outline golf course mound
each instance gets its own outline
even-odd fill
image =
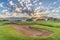
[[[52,31],[44,29],[39,29],[30,27],[30,25],[24,25],[12,24],[4,24],[7,26],[12,26],[16,31],[25,35],[32,36],[47,36],[53,33]]]

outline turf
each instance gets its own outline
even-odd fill
[[[32,28],[40,28],[50,30],[54,32],[54,33],[48,36],[44,36],[40,37],[42,36],[37,37],[33,37],[24,35],[17,32],[16,31],[12,26],[4,26],[5,23],[10,23],[8,22],[0,22],[0,40],[60,40],[60,22],[48,21],[29,21],[31,22],[27,21],[23,21],[25,22],[19,21],[21,22],[17,22],[17,24],[30,24]],[[49,25],[50,25],[50,26],[49,27]],[[51,26],[52,26],[52,27],[51,28]]]

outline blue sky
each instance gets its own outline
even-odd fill
[[[33,2],[36,0],[31,0],[32,4],[34,5],[35,4],[39,4],[37,3],[41,2],[43,7],[50,9],[60,7],[60,0],[37,0],[37,2],[33,4]],[[3,3],[3,6],[7,6],[7,3],[8,5],[10,0],[0,0],[0,3]],[[17,0],[12,0],[13,2],[17,2]]]
[[[43,9],[47,9],[48,10],[52,13],[55,14],[53,13],[58,13],[56,14],[60,16],[59,13],[60,15],[60,0],[30,0],[32,5],[31,7],[35,9],[36,8],[39,6]],[[2,7],[0,7],[0,11],[4,10],[8,9],[6,10],[12,10],[9,8],[13,8],[11,7],[13,6],[9,7],[10,4],[9,3],[11,0],[0,0],[0,5],[4,6]],[[14,3],[17,3],[19,1],[17,0],[12,0],[13,4]],[[35,1],[37,2],[34,2]],[[40,3],[40,4],[39,5],[39,3]],[[37,4],[37,5],[36,6],[36,4]],[[4,7],[4,8],[3,9],[3,7]]]

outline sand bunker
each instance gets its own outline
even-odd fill
[[[5,24],[13,27],[14,27],[16,31],[25,35],[32,36],[47,36],[53,33],[52,31],[44,29],[40,29],[30,28],[30,25],[23,25],[11,24]]]

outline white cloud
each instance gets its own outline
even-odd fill
[[[55,12],[55,10],[52,10],[52,12]]]
[[[40,2],[39,5],[42,5],[42,2]]]
[[[24,1],[22,0],[18,0],[18,1],[21,5]]]
[[[18,13],[22,12],[21,11],[21,8],[16,7],[15,11]]]
[[[28,10],[31,10],[31,7],[28,7]]]
[[[26,0],[21,0],[19,1],[24,2]]]
[[[60,10],[60,7],[59,8]]]
[[[56,12],[60,12],[60,10],[56,10]]]
[[[36,0],[32,2],[34,3],[38,2],[36,1]]]
[[[3,6],[3,3],[0,3],[0,8],[4,7]]]
[[[14,5],[14,4],[11,0],[10,3],[9,1],[10,5]]]
[[[57,4],[57,2],[53,2],[53,6],[55,4]]]
[[[56,13],[60,12],[60,7],[53,9],[52,12],[56,12]]]
[[[2,13],[4,13],[8,11],[9,10],[2,10]]]
[[[28,3],[30,3],[30,0],[24,0]]]
[[[19,2],[21,1],[19,0],[18,0]]]

